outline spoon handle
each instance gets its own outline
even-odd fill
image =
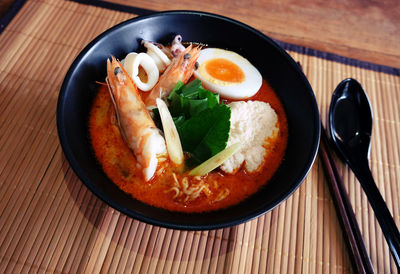
[[[356,176],[363,188],[366,194],[371,206],[375,213],[377,219],[388,244],[398,270],[400,270],[400,234],[395,222],[388,208],[375,183],[371,172],[367,162],[362,168],[353,169]]]

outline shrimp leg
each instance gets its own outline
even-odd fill
[[[112,55],[111,60],[107,58],[107,76],[106,81],[109,87],[111,97],[115,107],[119,127],[124,140],[128,146],[133,152],[142,171],[145,181],[149,181],[154,175],[159,162],[166,158],[167,152],[165,142],[159,130],[155,125],[146,108],[146,107],[139,94],[137,88],[132,80],[126,72],[119,61],[118,62]]]

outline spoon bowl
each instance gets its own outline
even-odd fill
[[[374,211],[390,249],[398,269],[400,269],[400,234],[388,208],[375,183],[369,167],[368,160],[372,129],[372,112],[370,103],[368,98],[360,83],[353,79],[349,78],[342,81],[335,90],[332,97],[329,113],[329,127],[332,139],[339,154],[347,163],[354,173],[362,186]]]
[[[333,94],[330,109],[330,122],[331,136],[337,147],[341,155],[346,154],[346,157],[352,160],[351,162],[358,161],[366,161],[369,157],[370,144],[372,128],[372,121],[373,117],[372,110],[369,100],[360,83],[353,79],[346,79],[339,84]]]

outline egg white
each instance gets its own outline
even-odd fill
[[[205,88],[221,95],[222,97],[230,99],[244,99],[255,95],[262,85],[262,77],[259,71],[246,59],[240,55],[234,52],[217,48],[207,48],[202,50],[198,59],[199,67],[194,73],[195,77],[201,80],[202,84]],[[244,79],[240,82],[235,82],[225,81],[215,78],[208,73],[205,67],[207,61],[214,59],[221,59],[219,58],[225,59],[234,63],[241,69],[244,74]]]

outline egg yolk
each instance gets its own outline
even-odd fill
[[[214,78],[223,81],[236,83],[243,82],[245,75],[240,67],[231,61],[222,58],[218,58],[214,59],[208,60],[205,66],[207,73]]]

